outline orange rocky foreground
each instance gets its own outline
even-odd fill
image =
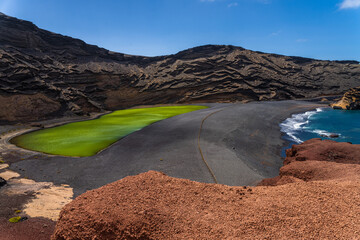
[[[127,177],[121,180],[81,195],[63,209],[52,239],[203,239],[360,239],[360,146],[347,143],[337,143],[332,141],[312,139],[289,150],[279,177],[272,179],[263,180],[260,184],[275,186],[235,187],[213,184],[207,184],[169,177],[161,173],[152,171],[135,176]]]

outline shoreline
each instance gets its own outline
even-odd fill
[[[35,151],[25,148],[20,147],[15,144],[11,143],[11,140],[16,137],[21,135],[40,130],[58,127],[66,124],[85,121],[94,120],[99,118],[104,115],[111,113],[111,111],[104,112],[98,113],[93,113],[88,116],[68,117],[64,117],[59,119],[43,120],[45,121],[34,122],[31,124],[36,124],[43,125],[40,127],[34,127],[30,125],[22,124],[18,126],[23,126],[23,128],[13,130],[2,132],[0,132],[1,138],[0,145],[0,149],[13,148],[14,150],[26,152],[30,154],[40,154],[45,155],[49,157],[54,156],[63,156],[61,155],[55,155],[49,154],[42,152]],[[3,125],[6,126],[13,126],[11,125]]]
[[[360,144],[359,140],[355,125],[353,123],[360,116],[357,111],[336,110],[329,106],[327,107],[322,107],[302,113],[292,115],[292,117],[288,118],[280,124],[281,131],[283,132],[283,139],[287,141],[288,144],[282,149],[282,156],[284,156],[284,150],[291,147],[292,144],[300,144],[312,138],[319,138],[323,140],[332,140],[338,142],[351,142],[355,144]]]
[[[49,154],[44,152],[32,150],[22,147],[20,147],[13,143],[11,143],[11,140],[16,137],[22,135],[36,131],[53,128],[65,125],[71,123],[86,121],[95,120],[103,116],[114,112],[119,110],[115,110],[113,111],[99,112],[91,113],[90,116],[68,117],[62,117],[65,118],[71,118],[67,120],[56,119],[53,119],[40,121],[32,123],[43,125],[42,127],[33,127],[30,125],[23,124],[19,124],[19,126],[23,126],[23,128],[12,130],[11,128],[9,131],[5,130],[4,132],[0,130],[0,149],[12,148],[18,151],[22,151],[31,153],[36,154],[41,154],[50,157],[55,156],[64,157],[83,158],[79,156],[69,156],[57,154]],[[198,104],[166,104],[148,105],[144,105],[132,107],[127,109],[147,108],[172,106],[195,105],[206,106],[211,108],[212,103],[200,103]],[[118,141],[116,141],[105,148],[98,151],[95,155],[100,153],[110,147]],[[14,126],[12,125],[3,125],[4,127],[9,126]],[[52,123],[48,124],[48,122],[56,122]],[[127,110],[125,109],[119,109],[122,110]]]
[[[222,110],[221,112],[213,114],[204,123],[204,128],[201,134],[201,146],[204,156],[221,184],[234,185],[254,185],[262,179],[278,174],[279,165],[283,163],[273,147],[268,150],[272,153],[273,163],[268,166],[261,164],[264,168],[273,169],[269,172],[261,171],[251,166],[252,159],[228,145],[226,141],[219,145],[222,149],[218,152],[214,140],[220,137],[217,131],[223,131],[226,136],[229,132],[227,128],[218,127],[217,121],[229,119],[232,112],[242,115],[250,114],[257,115],[257,109],[261,108],[272,115],[274,110],[283,112],[277,114],[287,118],[292,114],[316,108],[319,104],[301,101],[274,101],[270,102],[255,102],[244,104],[208,104],[213,107],[181,115],[155,123],[129,135],[115,143],[110,147],[91,157],[78,158],[47,155],[36,152],[21,154],[17,151],[10,156],[13,160],[9,162],[9,170],[19,173],[21,178],[25,177],[38,182],[48,182],[58,186],[62,184],[69,184],[74,193],[73,198],[88,190],[94,189],[127,176],[136,174],[150,170],[162,171],[171,176],[189,179],[202,182],[212,182],[212,178],[201,159],[196,144],[197,135],[201,122],[205,116],[217,111]],[[257,126],[264,130],[269,128],[276,133],[279,123],[278,119],[268,119],[268,124],[262,127],[263,119],[255,120],[262,123]],[[229,181],[230,173],[236,169],[241,171],[236,174],[245,174],[239,178]],[[229,157],[228,163],[218,162],[219,159],[214,159],[214,150],[224,158]],[[232,123],[235,127],[241,129],[242,125],[238,123],[235,113]],[[245,116],[244,121],[250,123],[255,121],[251,116]],[[282,142],[280,130],[278,132],[277,144]],[[245,143],[244,148],[249,146],[253,143]],[[244,182],[248,176],[252,180]],[[277,138],[272,135],[266,138]],[[237,135],[232,135],[233,141]],[[246,135],[241,137],[246,140]],[[250,174],[245,173],[250,169]],[[254,128],[252,133],[257,132]],[[277,126],[273,126],[275,121]]]
[[[222,184],[233,186],[246,185],[255,185],[263,179],[272,176],[276,176],[282,164],[281,153],[282,148],[287,145],[281,134],[279,124],[289,117],[293,114],[305,112],[320,107],[327,106],[324,104],[319,104],[311,102],[290,100],[286,101],[254,102],[243,105],[232,105],[228,109],[214,115],[205,122],[202,140],[205,144],[203,148],[205,157],[214,170],[215,174]]]
[[[285,159],[284,158],[286,157],[285,152],[285,150],[291,148],[291,145],[296,144],[301,144],[286,138],[291,138],[291,137],[288,132],[283,132],[280,125],[286,121],[287,120],[293,118],[294,115],[303,114],[314,111],[319,108],[317,107],[318,108],[311,109],[306,111],[296,112],[292,114],[287,118],[286,118],[281,122],[279,124],[281,133],[281,137],[285,142],[283,147],[281,148],[280,153],[281,158]],[[329,106],[322,106],[324,107],[320,107],[321,108],[332,108]]]

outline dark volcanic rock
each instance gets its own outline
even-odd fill
[[[358,88],[353,88],[346,92],[340,101],[331,105],[334,109],[353,110],[360,110],[360,87],[356,87]]]
[[[23,105],[27,112],[22,108],[14,108],[12,113],[7,113],[8,106],[0,105],[1,119],[5,121],[24,121],[45,118],[70,112],[77,114],[83,114],[104,109],[110,110],[146,104],[203,102],[281,99],[290,99],[335,94],[341,94],[350,88],[360,86],[360,65],[354,61],[322,61],[306,58],[285,56],[251,51],[240,47],[213,45],[202,46],[186,50],[173,55],[154,57],[133,56],[112,52],[86,43],[82,41],[40,29],[31,23],[0,14],[0,94],[10,106]],[[27,100],[15,99],[22,95]]]
[[[32,127],[44,128],[44,125],[39,123],[34,123],[29,125]]]
[[[7,182],[6,180],[1,177],[0,178],[0,187],[4,186]]]

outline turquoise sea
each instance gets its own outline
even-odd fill
[[[354,144],[360,144],[360,110],[347,111],[345,110],[334,110],[330,108],[318,108],[318,109],[299,114],[295,114],[280,124],[281,130],[285,134],[284,139],[290,142],[289,147],[293,144],[298,144],[309,139],[314,138],[330,139],[335,141],[344,142],[350,142]],[[337,138],[329,138],[333,134],[339,135]],[[284,149],[282,155],[284,156]]]

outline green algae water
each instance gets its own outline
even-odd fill
[[[206,106],[199,106],[189,105],[187,106],[181,106],[159,107],[134,109],[120,110],[114,112],[103,116],[97,119],[72,123],[67,124],[60,126],[32,132],[12,138],[11,143],[23,148],[30,150],[56,155],[83,157],[94,155],[103,149],[125,136],[155,122],[181,114],[207,108]]]

